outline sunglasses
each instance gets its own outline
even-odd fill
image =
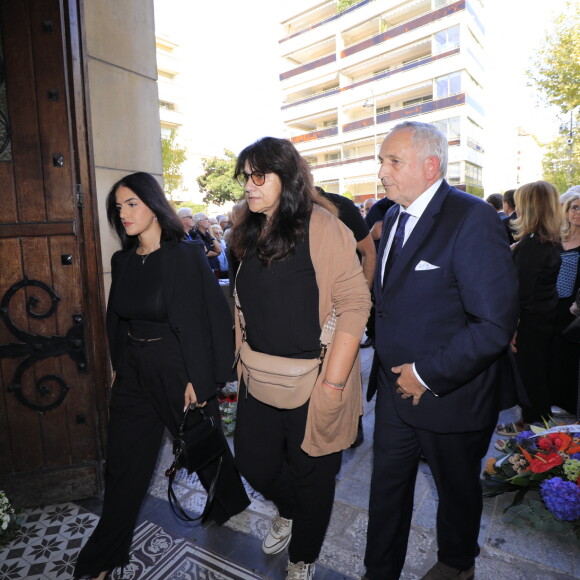
[[[265,182],[266,178],[266,174],[262,172],[258,171],[254,171],[249,174],[243,171],[237,176],[237,180],[242,187],[246,187],[245,186],[251,177],[252,182],[257,186],[262,186]]]

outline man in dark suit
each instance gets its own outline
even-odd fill
[[[510,245],[515,242],[513,235],[512,223],[517,217],[515,209],[515,203],[514,199],[515,189],[511,189],[505,191],[503,195],[503,207],[504,213],[503,222]]]
[[[431,124],[406,122],[396,126],[381,145],[379,178],[395,205],[386,213],[378,255],[374,289],[376,308],[376,352],[380,363],[375,413],[374,456],[365,562],[368,580],[389,580],[398,579],[404,564],[413,508],[414,488],[419,459],[422,454],[429,464],[439,495],[437,519],[438,562],[423,578],[429,580],[473,578],[482,506],[480,482],[481,462],[487,451],[500,409],[508,402],[502,391],[508,383],[509,345],[518,317],[516,273],[502,224],[492,207],[480,199],[449,186],[444,179],[447,163],[447,139]]]

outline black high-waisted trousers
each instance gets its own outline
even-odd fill
[[[75,577],[86,575],[95,576],[102,572],[128,563],[130,546],[139,511],[154,471],[165,428],[175,435],[183,413],[185,387],[188,381],[179,344],[174,335],[169,332],[161,340],[146,342],[129,340],[124,360],[118,369],[111,395],[107,453],[106,460],[104,505],[100,522],[77,558]],[[224,456],[215,498],[207,518],[221,524],[247,507],[250,503],[228,448]],[[207,490],[217,467],[217,460],[198,473],[201,482]],[[219,420],[219,410],[216,397],[207,402],[207,409]]]

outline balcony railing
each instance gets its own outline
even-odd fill
[[[439,110],[466,104],[466,93],[457,93],[457,94],[442,98],[428,101],[415,105],[401,108],[377,115],[376,120],[377,125],[409,117],[413,117]],[[293,143],[300,143],[312,141],[336,135],[338,134],[338,126],[317,131],[307,133],[290,138]],[[369,117],[342,125],[342,134],[373,126],[373,117]]]
[[[284,110],[297,105],[304,104],[317,99],[324,98],[342,92],[373,82],[388,78],[393,75],[413,69],[421,66],[425,66],[440,59],[449,57],[460,53],[460,48],[456,48],[449,51],[436,55],[432,55],[415,60],[404,64],[399,67],[383,72],[355,82],[347,86],[340,88],[327,89],[313,94],[306,97],[301,97],[282,106],[281,109]]]
[[[466,0],[460,0],[444,7],[426,13],[418,17],[413,18],[384,32],[357,43],[345,49],[341,52],[340,57],[343,58],[384,42],[413,30],[462,10],[465,10]],[[325,65],[336,60],[336,54],[332,54],[305,64],[280,74],[281,81]]]
[[[339,13],[333,15],[320,20],[309,25],[279,40],[279,43],[282,43],[291,39],[295,37],[317,28],[323,25],[334,21],[351,12],[375,1],[376,0],[363,0]]]

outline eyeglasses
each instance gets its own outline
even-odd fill
[[[580,211],[580,206],[576,205],[574,205],[569,207],[569,211],[578,212]]]
[[[265,182],[266,178],[266,174],[258,171],[254,171],[249,174],[243,171],[236,177],[238,181],[242,187],[246,187],[245,186],[251,177],[253,183],[257,186],[262,186]]]

